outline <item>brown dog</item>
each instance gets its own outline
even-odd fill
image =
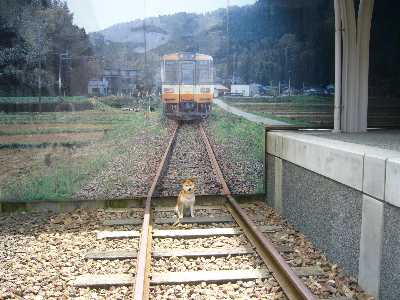
[[[176,205],[175,210],[176,213],[178,218],[175,224],[179,223],[180,221],[183,217],[183,213],[184,209],[190,208],[190,216],[194,218],[195,193],[194,195],[195,183],[196,179],[190,178],[192,179],[181,180],[180,183],[182,184],[182,188],[178,196]]]

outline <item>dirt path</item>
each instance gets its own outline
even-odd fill
[[[259,123],[266,125],[289,125],[288,123],[281,121],[274,120],[266,117],[263,117],[250,113],[244,111],[229,105],[219,99],[214,99],[214,103],[224,110],[236,115],[244,118],[252,122]]]

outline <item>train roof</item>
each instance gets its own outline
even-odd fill
[[[197,53],[181,52],[176,52],[178,53],[167,54],[162,56],[161,59],[162,60],[213,60],[212,56],[204,54]]]

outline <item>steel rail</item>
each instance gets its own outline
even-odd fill
[[[137,264],[135,280],[135,294],[134,299],[139,300],[148,299],[149,295],[149,288],[150,284],[149,279],[149,273],[151,261],[151,244],[152,238],[151,234],[152,230],[152,226],[151,201],[157,185],[165,167],[175,141],[177,132],[179,127],[179,123],[177,123],[174,129],[168,145],[160,163],[156,174],[154,178],[146,199],[144,213],[139,249],[137,256]]]
[[[228,209],[231,213],[235,220],[242,229],[247,237],[255,248],[257,252],[271,271],[286,295],[290,300],[294,299],[315,300],[316,298],[289,266],[284,259],[275,248],[270,240],[266,238],[262,232],[257,227],[253,221],[248,217],[243,209],[239,205],[232,195],[225,181],[221,170],[217,161],[212,147],[201,123],[199,129],[207,150],[213,169],[217,176],[219,181],[222,186],[222,191],[228,200],[227,205]]]

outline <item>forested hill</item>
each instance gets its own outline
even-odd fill
[[[42,95],[53,95],[58,93],[58,80],[60,68],[60,54],[69,52],[61,60],[62,93],[71,94],[83,94],[87,92],[87,81],[90,76],[89,65],[89,59],[93,53],[88,37],[83,29],[73,25],[73,17],[64,1],[60,0],[0,0],[0,96],[39,95],[39,89]]]
[[[197,51],[214,56],[217,72],[217,78],[221,81],[234,76],[236,81],[266,83],[279,80],[288,81],[289,72],[295,84],[327,84],[333,81],[333,46],[334,22],[332,1],[318,0],[296,1],[268,0],[260,0],[253,5],[241,7],[230,7],[229,12],[229,24],[227,24],[227,14],[224,8],[204,15],[183,13],[146,19],[147,44],[151,52],[149,57],[153,72],[157,74],[159,56],[165,53],[179,51]],[[115,25],[103,31],[91,35],[91,40],[94,44],[96,53],[106,58],[111,65],[129,63],[141,69],[143,60],[140,54],[143,50],[143,22],[137,20],[133,22]]]
[[[235,82],[268,84],[291,80],[298,87],[304,85],[324,85],[334,82],[334,20],[333,1],[323,0],[259,0],[253,5],[229,8],[229,15],[225,8],[204,14],[180,13],[146,19],[147,53],[149,72],[155,84],[159,78],[159,59],[162,54],[180,51],[196,51],[214,56],[217,81],[224,83]],[[25,95],[57,95],[59,71],[61,70],[62,93],[75,95],[87,93],[87,81],[92,78],[100,78],[105,67],[144,69],[143,21],[139,20],[113,26],[100,32],[87,35],[84,30],[73,24],[73,17],[64,0],[0,0],[0,96]],[[371,38],[370,81],[370,96],[400,96],[400,60],[400,24],[397,13],[400,8],[400,1],[375,1]]]

